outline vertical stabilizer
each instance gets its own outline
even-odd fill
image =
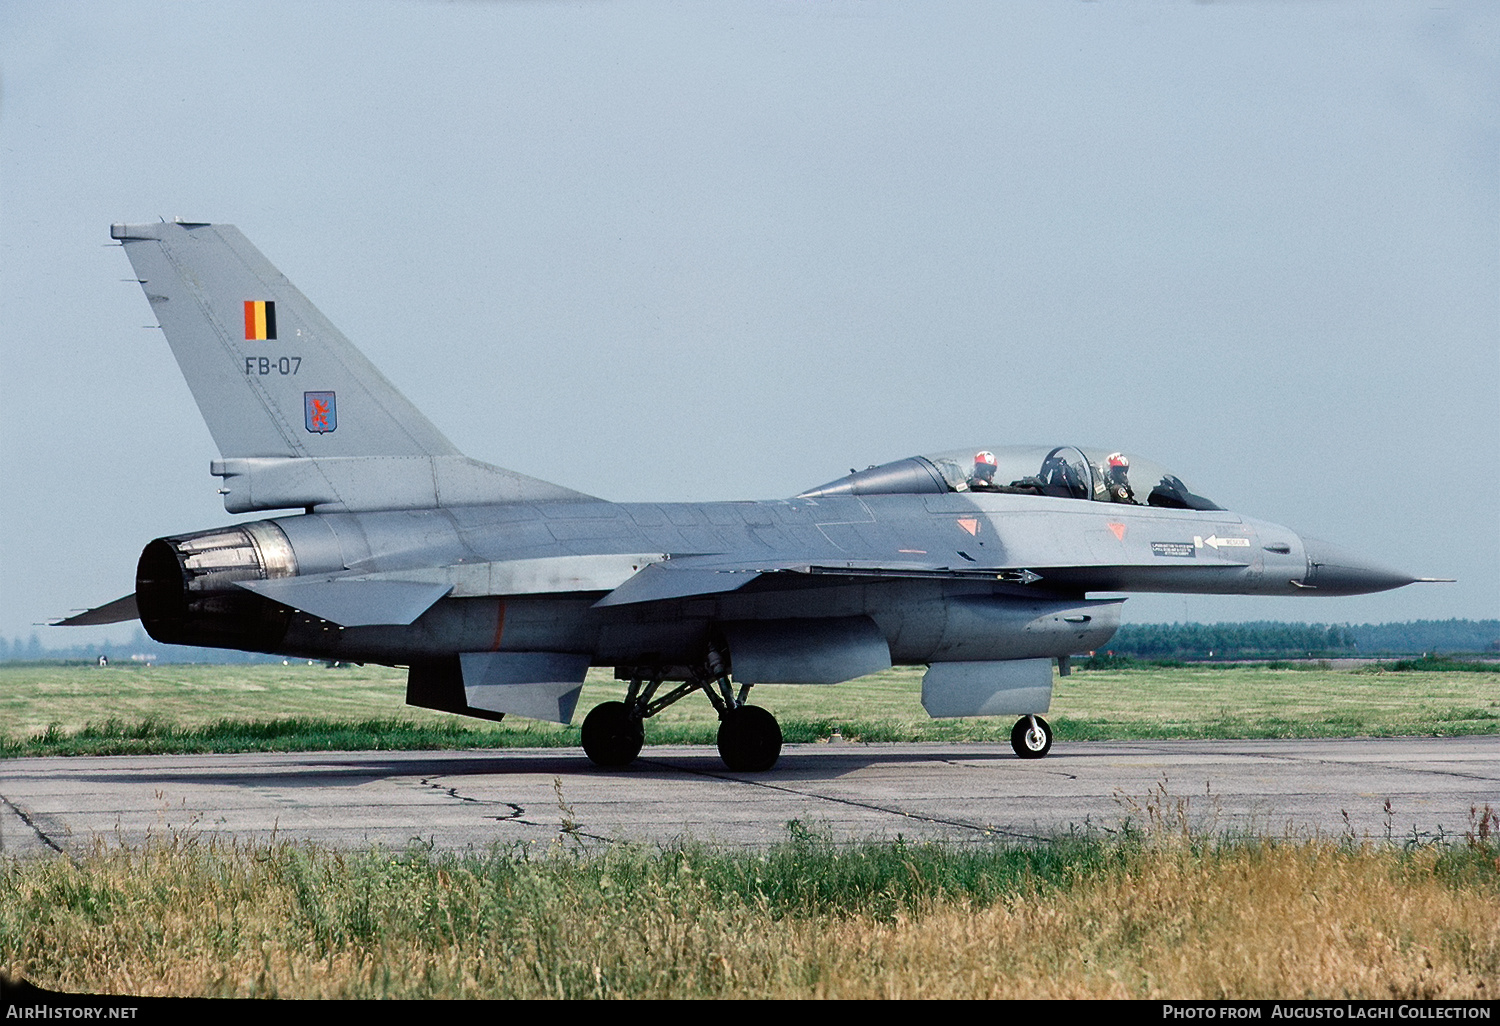
[[[212,471],[225,479],[225,506],[232,512],[303,507],[320,511],[419,508],[531,500],[588,498],[577,492],[465,458],[234,226],[202,223],[165,222],[139,225],[113,224],[110,234],[123,245],[222,457]]]
[[[457,456],[457,450],[326,318],[231,225],[158,223],[112,226],[111,235],[122,242],[220,452],[225,457]]]

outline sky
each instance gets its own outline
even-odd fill
[[[1448,583],[1338,600],[1147,596],[1126,603],[1126,621],[1294,619],[1340,623],[1500,616],[1500,9],[1489,3],[896,3],[873,0],[726,2],[89,2],[0,4],[0,637],[29,636],[35,623],[130,593],[139,550],[152,538],[230,523],[207,467],[217,454],[109,224],[178,218],[234,223],[468,455],[614,501],[782,498],[868,465],[945,449],[1068,442],[1152,457],[1219,504]],[[130,624],[106,633],[41,627],[47,646],[131,634]]]

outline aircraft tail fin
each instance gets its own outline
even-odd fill
[[[225,506],[233,512],[302,506],[322,511],[422,507],[531,499],[580,498],[579,493],[468,459],[357,350],[352,343],[233,226],[202,223],[166,222],[136,225],[114,224],[110,235],[122,243],[222,456],[213,471],[226,479]]]

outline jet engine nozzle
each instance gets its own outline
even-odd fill
[[[1308,567],[1307,573],[1300,585],[1312,594],[1327,595],[1351,595],[1371,593],[1394,589],[1416,582],[1417,578],[1406,573],[1373,563],[1331,544],[1317,539],[1304,537],[1303,541]]]
[[[286,534],[272,522],[259,522],[151,541],[143,551],[137,567],[136,600],[143,626],[151,637],[163,643],[213,646],[265,651],[273,649],[285,635],[291,612],[285,607],[236,586],[236,582],[295,576],[297,559]]]

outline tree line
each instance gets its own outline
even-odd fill
[[[1500,620],[1415,621],[1382,624],[1338,625],[1267,621],[1207,624],[1124,624],[1104,649],[1104,653],[1150,659],[1190,659],[1307,658],[1500,652]]]
[[[1500,653],[1500,620],[1451,620],[1352,625],[1267,621],[1206,624],[1124,624],[1100,653],[1147,659],[1329,658],[1334,657]],[[0,662],[79,660],[95,661],[101,654],[110,660],[163,663],[243,663],[280,662],[282,657],[220,649],[196,648],[158,644],[138,629],[129,641],[48,647],[35,631],[29,638],[0,639]]]

